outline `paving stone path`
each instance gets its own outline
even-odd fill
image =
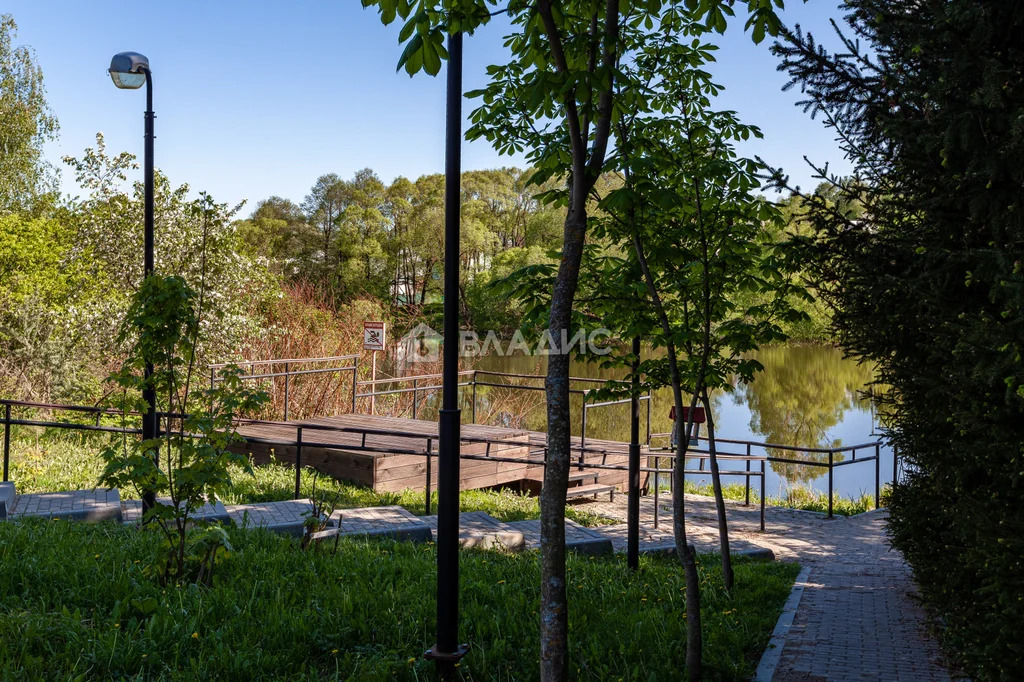
[[[809,569],[809,576],[773,676],[763,678],[781,682],[844,682],[848,681],[925,682],[951,680],[934,639],[927,633],[925,615],[918,602],[911,572],[900,554],[888,546],[884,510],[847,518],[827,519],[823,514],[768,507],[765,533],[759,532],[758,509],[730,502],[728,514],[732,544],[748,542],[771,549],[779,560],[796,561]],[[717,524],[713,499],[687,495],[687,529],[699,546],[717,541]],[[583,508],[617,519],[626,519],[625,501],[586,503]],[[660,530],[671,532],[671,499],[660,501]],[[653,524],[653,499],[641,498],[641,523]]]
[[[121,520],[120,496],[116,489],[97,489],[57,492],[38,495],[15,495],[13,505],[9,513],[11,518],[31,517],[62,518],[72,520],[92,521],[111,520]]]

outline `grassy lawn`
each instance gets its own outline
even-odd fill
[[[391,542],[343,541],[337,554],[302,552],[296,541],[263,531],[230,531],[234,550],[219,569],[213,588],[161,587],[143,571],[160,541],[155,534],[116,525],[34,520],[0,524],[0,679],[301,679],[404,680],[433,679],[432,666],[421,655],[433,642],[435,547]],[[599,559],[570,556],[569,565],[571,664],[574,679],[680,680],[685,664],[682,568],[669,558],[642,557],[638,573],[629,572],[622,557]],[[472,648],[459,670],[465,680],[521,680],[537,678],[539,570],[536,552],[515,555],[478,551],[462,551],[461,636]],[[700,557],[704,642],[708,679],[741,680],[751,675],[799,569],[793,564],[736,562],[736,586],[731,595],[722,590],[716,557]]]

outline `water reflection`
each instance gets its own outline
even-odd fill
[[[859,394],[873,377],[869,367],[844,358],[840,350],[813,346],[768,347],[758,352],[756,357],[765,368],[751,384],[742,385],[737,398],[744,401],[750,413],[749,429],[770,443],[815,448],[839,447],[845,444],[834,429],[843,422],[845,414],[852,409],[869,410],[869,403]],[[819,476],[821,471],[814,467],[772,462],[770,468],[788,481],[805,483]],[[828,453],[796,453],[770,448],[769,455],[807,461],[828,462]],[[842,461],[846,456],[837,452],[835,461]],[[866,432],[862,442],[869,439]]]
[[[838,447],[874,441],[872,415],[869,402],[860,395],[872,378],[871,368],[844,357],[839,349],[810,344],[764,348],[753,355],[766,367],[750,385],[739,384],[731,391],[717,393],[713,398],[713,411],[719,437],[809,447]],[[522,391],[483,385],[476,387],[476,421],[544,431],[547,427],[543,391]],[[625,404],[588,409],[587,437],[627,441],[629,433],[629,405]],[[765,488],[772,494],[790,484],[808,485],[822,491],[826,487],[824,468],[772,462]],[[543,375],[546,371],[546,357],[509,356],[480,358],[475,365],[480,369],[502,372]],[[874,466],[868,464],[837,468],[835,483],[837,492],[851,496],[874,488]],[[672,427],[668,415],[672,403],[671,390],[657,391],[650,405],[650,433],[668,433]],[[622,377],[623,371],[603,369],[594,364],[576,362],[571,369],[574,376],[607,379]],[[471,420],[473,400],[471,387],[464,387],[459,395],[465,423]],[[581,433],[582,395],[571,395],[574,435]],[[419,418],[436,419],[437,393],[422,400]],[[542,388],[543,380],[530,381],[480,375],[480,382],[526,384]],[[883,447],[882,482],[888,480],[891,470],[891,454]],[[647,433],[647,404],[641,407],[641,438]],[[826,463],[827,453],[812,455],[800,453],[799,457]],[[736,451],[737,446],[721,445],[720,451]],[[798,458],[773,450],[767,454]],[[583,389],[592,385],[577,383],[574,388]],[[846,457],[837,453],[836,462]]]

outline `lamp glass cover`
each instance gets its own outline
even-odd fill
[[[146,73],[137,73],[110,71],[110,75],[116,87],[124,89],[137,89],[146,83]]]

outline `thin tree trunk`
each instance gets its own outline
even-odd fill
[[[427,265],[424,274],[420,299],[420,304],[421,306],[425,304],[425,298],[427,294],[427,286],[430,278],[430,274],[432,270],[433,266],[433,261],[429,261]]]
[[[717,514],[720,543],[723,578],[726,590],[731,590],[734,583],[734,574],[731,559],[726,511],[717,457],[713,415],[708,392],[705,386],[701,392],[701,401],[705,408],[709,447],[709,457]]]
[[[548,420],[547,455],[541,499],[541,567],[542,573],[540,639],[540,675],[545,682],[554,682],[568,679],[568,605],[566,588],[565,547],[565,511],[571,448],[570,384],[569,380],[570,356],[561,346],[562,335],[567,338],[578,280],[584,240],[586,221],[585,208],[578,207],[568,215],[565,223],[562,257],[553,290],[549,324],[551,354],[548,358],[548,369],[545,382]],[[575,195],[581,205],[580,194]]]
[[[673,530],[677,555],[683,566],[686,584],[686,626],[687,638],[686,659],[687,677],[692,682],[702,678],[702,640],[700,606],[700,582],[694,553],[688,542],[685,521],[685,497],[684,493],[685,473],[685,457],[688,447],[694,410],[691,409],[685,431],[677,436],[675,459],[673,466]],[[671,327],[648,264],[639,232],[634,231],[633,240],[639,263],[662,329],[667,341],[667,356],[670,372],[677,423],[682,425],[683,407],[681,381]],[[698,385],[695,392],[701,391],[703,387]]]
[[[711,269],[712,249],[710,248],[703,204],[703,190],[699,175],[694,175],[693,180],[696,214],[702,249],[703,293],[703,334],[701,379],[703,384],[704,374],[712,352],[711,336],[712,328],[712,312]],[[727,518],[713,434],[713,417],[706,387],[702,385],[698,392],[705,407],[709,433],[709,458],[719,529],[724,583],[727,590],[731,590],[734,578],[729,547]],[[687,137],[690,145],[691,155],[695,154],[689,116],[684,114],[688,128]],[[685,102],[682,110],[686,111]]]

